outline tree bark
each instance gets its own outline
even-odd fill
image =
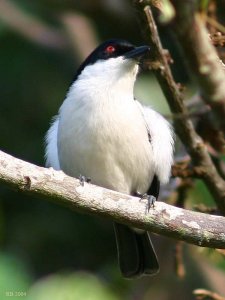
[[[81,184],[79,180],[68,176],[61,171],[56,171],[51,168],[47,169],[18,159],[0,151],[0,182],[15,190],[26,193],[31,196],[38,196],[42,198],[67,207],[78,212],[100,216],[103,216],[115,221],[170,237],[200,246],[219,248],[225,249],[225,218],[221,216],[208,215],[175,207],[162,202],[156,202],[149,212],[146,211],[147,205],[146,201],[138,198],[102,188],[89,183]]]

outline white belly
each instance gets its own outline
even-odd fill
[[[152,149],[141,113],[137,108],[134,101],[129,105],[125,104],[115,105],[115,103],[100,106],[93,106],[90,102],[73,104],[68,103],[61,108],[60,112],[58,136],[58,152],[61,169],[70,176],[77,177],[83,175],[91,178],[92,183],[111,189],[130,194],[135,192],[146,193],[154,176],[155,170],[152,158]]]

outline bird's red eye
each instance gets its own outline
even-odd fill
[[[111,45],[106,48],[106,52],[109,54],[113,53],[115,51],[115,47]]]

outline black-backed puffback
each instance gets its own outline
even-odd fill
[[[119,192],[137,196],[148,194],[150,200],[158,198],[159,185],[168,182],[173,158],[173,134],[170,124],[158,113],[150,107],[143,105],[135,99],[133,90],[139,67],[139,60],[151,52],[148,46],[137,47],[126,41],[119,39],[111,39],[98,46],[86,59],[77,70],[74,80],[46,136],[46,164],[58,170],[62,170],[67,174],[74,177],[90,178],[92,183]],[[116,235],[119,263],[122,274],[127,278],[133,278],[143,275],[148,275],[157,273],[159,269],[158,261],[148,232],[134,228],[130,228],[122,224],[115,223],[114,227]],[[104,243],[99,247],[104,247]]]

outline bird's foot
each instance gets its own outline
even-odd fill
[[[156,201],[156,197],[152,195],[148,195],[147,193],[143,194],[143,195],[139,193],[136,193],[136,195],[140,197],[140,201],[143,200],[147,200],[146,210],[147,212],[147,214],[152,206],[153,208]]]
[[[80,174],[79,177],[79,179],[81,186],[84,186],[85,181],[86,183],[90,183],[91,182],[91,178],[90,177],[86,177],[86,176]]]

